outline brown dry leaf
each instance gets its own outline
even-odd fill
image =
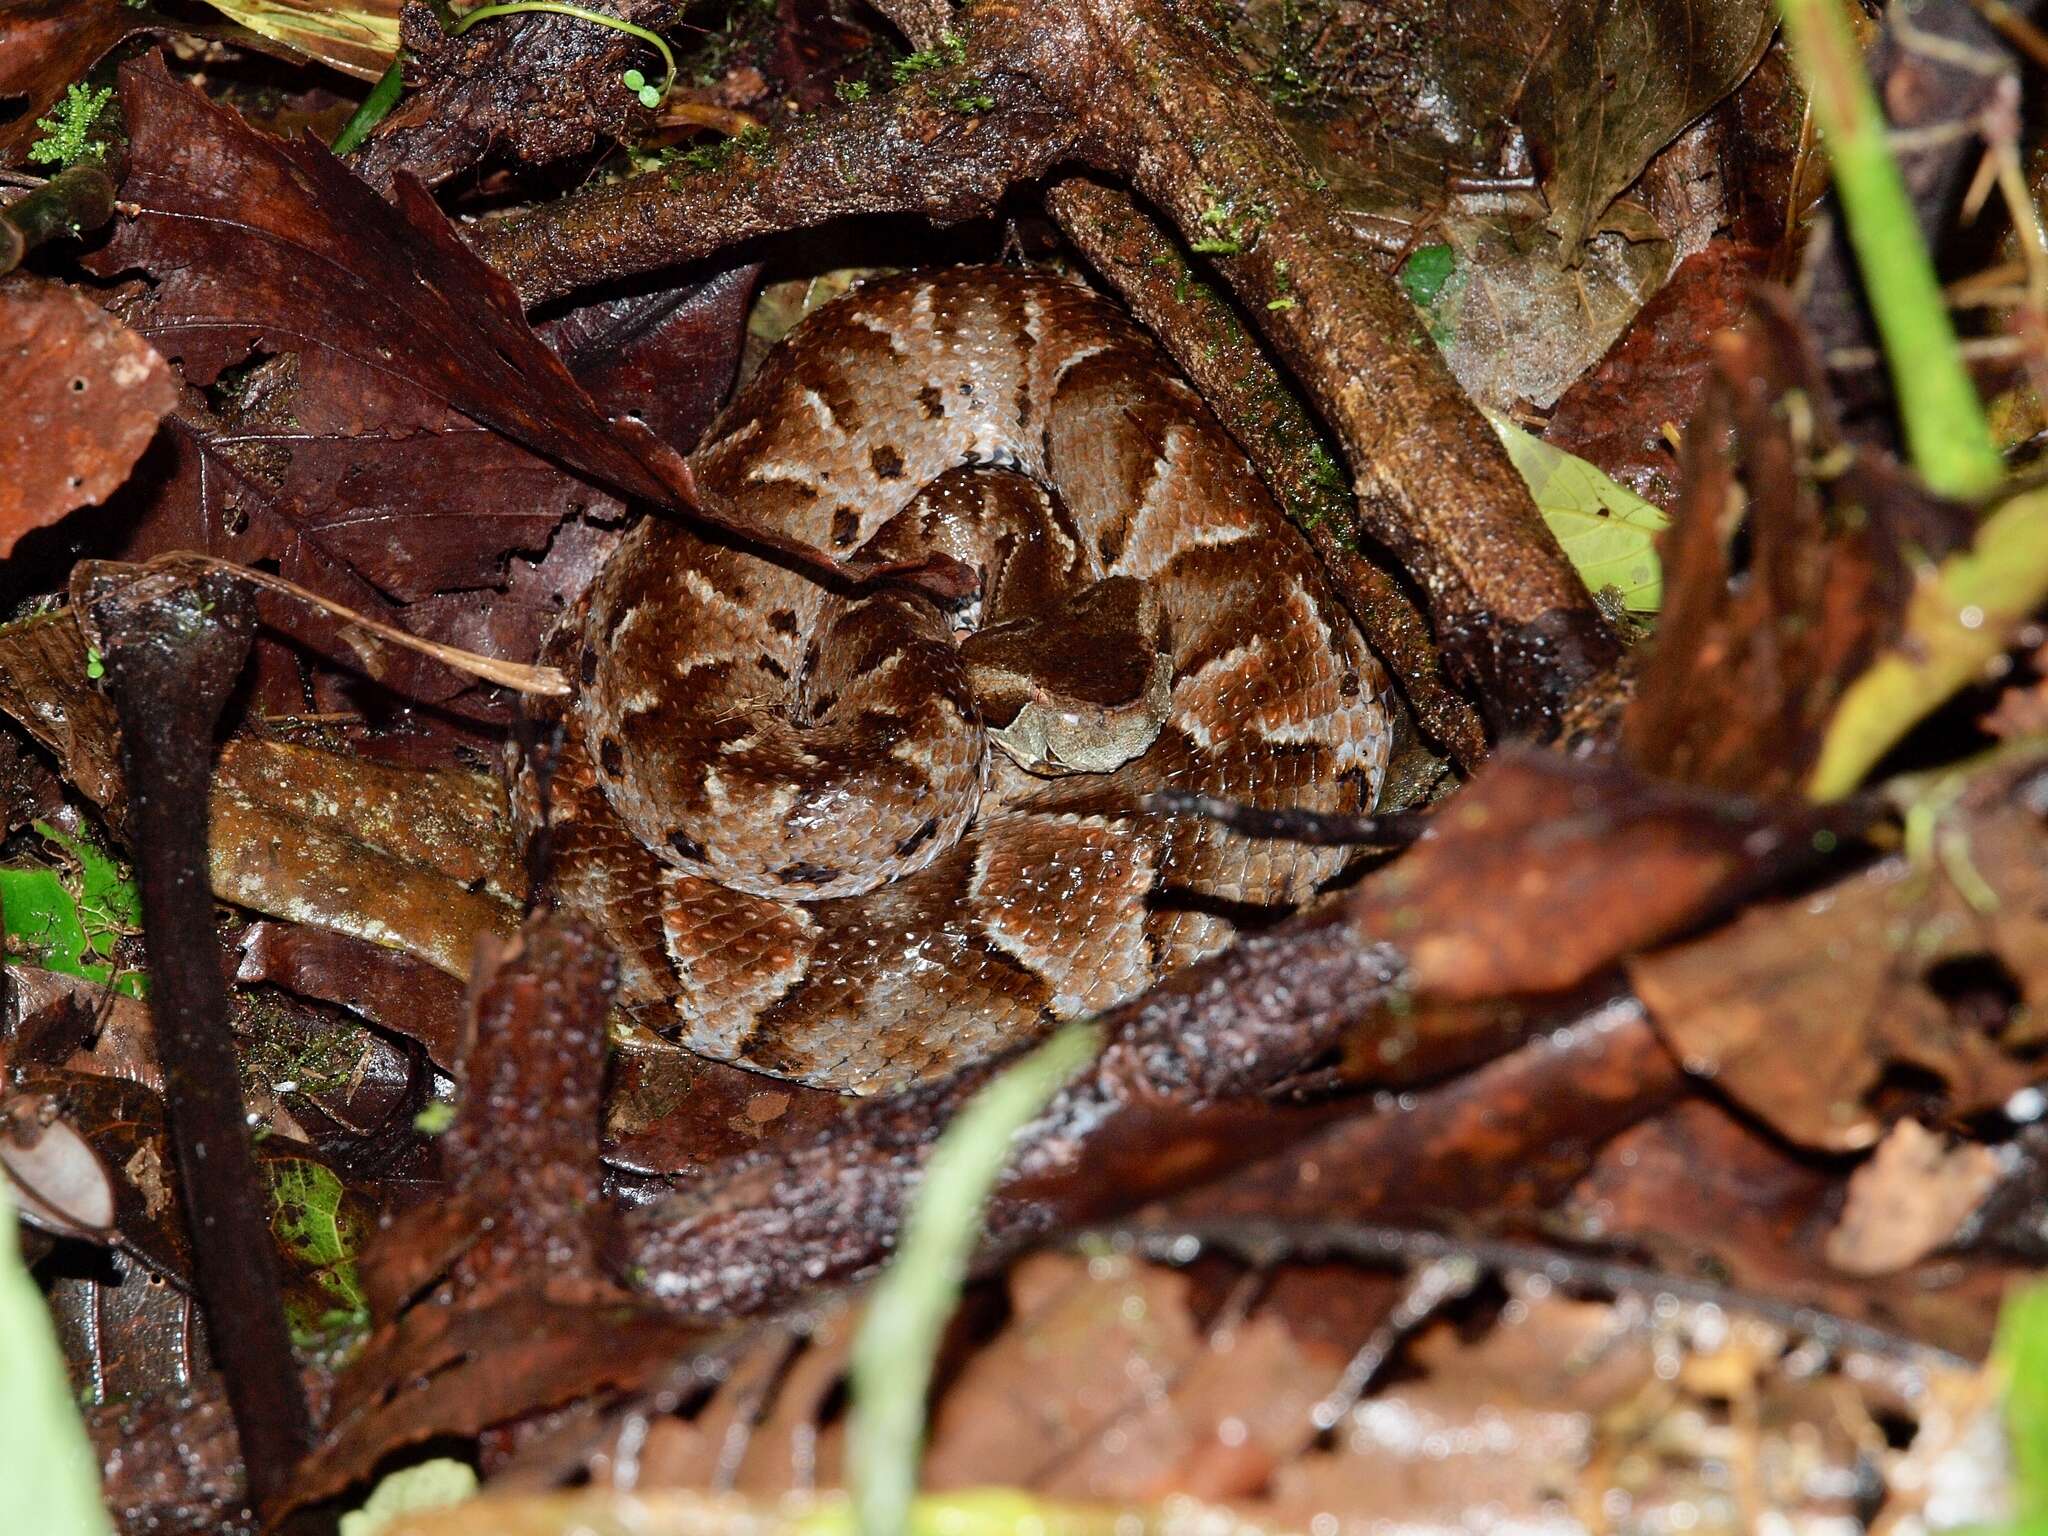
[[[1190,1310],[1190,1281],[1172,1270],[1119,1258],[1084,1259],[1044,1253],[1020,1262],[1009,1275],[1015,1318],[1003,1334],[975,1354],[938,1406],[924,1472],[924,1485],[937,1491],[997,1483],[1026,1487],[1056,1499],[1142,1504],[1176,1492],[1207,1498],[1243,1497],[1261,1487],[1272,1469],[1314,1435],[1307,1416],[1319,1392],[1341,1367],[1341,1358],[1312,1358],[1277,1319],[1255,1317],[1221,1334],[1205,1337]]]
[[[1683,443],[1684,485],[1674,523],[1663,539],[1665,604],[1638,689],[1622,721],[1629,757],[1652,773],[1750,795],[1798,793],[1840,696],[1899,629],[1915,581],[1914,562],[1939,558],[1969,534],[1974,512],[1936,499],[1892,461],[1845,448],[1823,376],[1782,292],[1764,289],[1747,326],[1715,337],[1716,371]]]
[[[1826,1259],[1838,1269],[1860,1276],[1903,1270],[1951,1242],[2001,1177],[2004,1161],[1992,1147],[1971,1143],[1955,1144],[1911,1119],[1895,1124],[1871,1157],[1850,1177],[1847,1204],[1825,1243]]]
[[[22,534],[54,522],[75,508],[100,502],[124,480],[177,398],[176,376],[161,356],[144,340],[74,289],[17,276],[0,283],[0,356],[5,356],[12,399],[0,422],[0,559],[8,555]]]
[[[124,813],[125,796],[119,763],[119,726],[113,708],[90,679],[87,648],[70,611],[59,611],[26,619],[0,628],[0,709],[21,725],[32,738],[56,758],[63,777],[118,822]]]
[[[1552,1220],[1581,1239],[1646,1252],[1660,1270],[1677,1275],[1702,1275],[1737,1292],[1820,1309],[1831,1316],[1872,1324],[1934,1347],[1976,1357],[1988,1346],[2003,1292],[2025,1269],[2019,1262],[1988,1257],[1941,1259],[1892,1275],[1855,1278],[1831,1268],[1821,1250],[1842,1209],[1842,1179],[1827,1163],[1797,1155],[1778,1139],[1709,1100],[1694,1098],[1615,1137]]]
[[[1939,819],[1928,864],[1897,855],[1817,895],[1751,908],[1724,929],[1694,942],[1629,962],[1630,975],[1668,1044],[1681,1060],[1797,1144],[1838,1152],[1873,1146],[1886,1125],[1879,1092],[1897,1066],[1939,1078],[1945,1111],[1962,1116],[1994,1107],[2039,1075],[2039,1064],[2014,1053],[2032,1042],[2006,1033],[2029,1009],[2036,1018],[2048,1004],[2048,861],[2044,861],[2044,770],[2038,755],[1976,772]]]

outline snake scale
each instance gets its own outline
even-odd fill
[[[834,555],[908,564],[949,556],[978,577],[979,591],[955,606],[891,585],[834,588],[787,562],[658,518],[625,538],[559,631],[551,653],[579,677],[548,799],[557,900],[594,921],[622,955],[622,1001],[701,1054],[848,1093],[886,1091],[1031,1038],[1056,1019],[1107,1007],[1229,940],[1231,912],[1299,901],[1340,856],[1145,812],[1144,796],[1168,785],[1276,807],[1348,812],[1371,806],[1388,758],[1387,677],[1234,442],[1144,334],[1113,305],[1070,280],[1003,268],[960,268],[872,280],[813,313],[776,346],[690,460],[706,504]]]

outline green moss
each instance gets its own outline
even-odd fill
[[[31,163],[70,166],[84,160],[103,158],[104,138],[93,132],[114,93],[111,88],[103,87],[96,90],[80,84],[67,85],[64,98],[55,104],[53,117],[36,119],[36,126],[46,134],[30,146],[26,156]]]
[[[664,164],[686,173],[707,175],[728,172],[741,158],[758,159],[771,143],[771,137],[765,128],[754,125],[731,137],[685,150],[673,150],[662,156]],[[680,177],[671,177],[669,185],[680,190]]]
[[[895,60],[891,67],[893,79],[899,86],[932,71],[948,67],[963,67],[967,61],[967,49],[964,39],[954,32],[943,33],[938,47],[909,54]]]

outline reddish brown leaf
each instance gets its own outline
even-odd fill
[[[452,1072],[463,1014],[464,984],[452,975],[404,952],[330,928],[259,921],[242,934],[236,980],[246,983],[267,982],[301,995],[344,1005],[378,1026],[419,1041],[436,1064]]]
[[[689,478],[672,451],[613,427],[528,326],[510,287],[467,249],[423,189],[402,182],[394,209],[318,145],[282,143],[252,130],[239,116],[174,81],[159,61],[124,65],[120,85],[132,156],[121,194],[138,210],[90,262],[108,277],[140,268],[156,279],[136,321],[201,386],[257,351],[330,351],[383,378],[401,381],[427,403],[454,410],[630,494],[670,506],[689,504]]]
[[[1682,431],[1693,419],[1712,367],[1711,336],[1741,320],[1761,254],[1717,239],[1685,260],[1596,365],[1560,398],[1543,433],[1544,441],[1588,460],[1653,503],[1670,510],[1678,496],[1676,448],[1666,434],[1667,426]]]
[[[1694,1098],[1617,1137],[1552,1220],[1585,1240],[1627,1245],[1649,1254],[1659,1267],[1674,1274],[1711,1274],[1734,1290],[1824,1309],[1837,1317],[1903,1330],[1924,1343],[1968,1354],[1980,1353],[1989,1340],[2000,1296],[2018,1266],[1982,1260],[1926,1262],[1892,1275],[1863,1278],[1835,1272],[1825,1260],[1825,1245],[1843,1207],[1843,1181],[1835,1168],[1796,1156],[1784,1143],[1710,1101]]]
[[[172,80],[159,61],[124,66],[121,97],[133,146],[122,197],[139,210],[88,263],[105,277],[141,270],[155,281],[134,307],[133,322],[203,386],[255,354],[299,353],[302,368],[352,364],[383,428],[443,431],[453,411],[619,493],[696,515],[821,571],[845,573],[830,555],[697,506],[690,472],[677,451],[635,414],[606,414],[527,324],[511,286],[467,247],[421,185],[401,177],[392,206],[317,144],[284,144],[252,129],[241,117]],[[724,304],[743,301],[743,283],[716,293]]]
[[[1818,751],[1822,732],[1842,693],[1901,624],[1916,560],[1938,558],[1968,534],[1972,513],[1932,497],[1893,462],[1844,448],[1823,379],[1782,293],[1765,289],[1749,324],[1716,340],[1716,377],[1684,439],[1685,489],[1673,526],[1663,538],[1666,601],[1640,685],[1623,719],[1623,740],[1635,762],[1654,773],[1739,794],[1797,793]],[[1803,402],[1796,412],[1783,405],[1794,394]]]
[[[25,532],[52,523],[79,506],[100,502],[125,479],[178,396],[174,375],[152,346],[75,290],[21,277],[0,283],[0,353],[6,356],[12,399],[0,427],[0,559]]]

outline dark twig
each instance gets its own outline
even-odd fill
[[[115,210],[115,187],[103,169],[88,160],[63,171],[0,210],[0,275],[15,269],[30,250],[53,240],[76,237],[106,224]]]
[[[107,690],[121,719],[123,772],[129,788],[129,826],[142,900],[156,1039],[200,1297],[239,1433],[251,1501],[259,1507],[283,1490],[308,1441],[309,1423],[286,1323],[268,1213],[248,1141],[208,877],[207,798],[216,723],[246,661],[256,619],[243,584],[216,570],[187,575],[163,572],[79,593],[88,636],[103,656]]]
[[[1295,809],[1268,810],[1220,797],[1188,791],[1163,790],[1146,797],[1145,809],[1163,814],[1200,816],[1250,837],[1325,846],[1400,847],[1415,841],[1429,828],[1430,816],[1410,813],[1375,816],[1335,815]]]
[[[1109,1229],[1107,1235],[1127,1241],[1144,1255],[1185,1260],[1190,1241],[1261,1265],[1288,1259],[1343,1258],[1374,1265],[1429,1263],[1461,1256],[1497,1272],[1540,1276],[1558,1287],[1620,1295],[1670,1296],[1683,1301],[1746,1314],[1836,1348],[1954,1368],[1971,1365],[1954,1353],[1831,1311],[1611,1258],[1534,1243],[1467,1237],[1370,1224],[1326,1223],[1279,1224],[1248,1221],[1215,1226],[1129,1225]]]

